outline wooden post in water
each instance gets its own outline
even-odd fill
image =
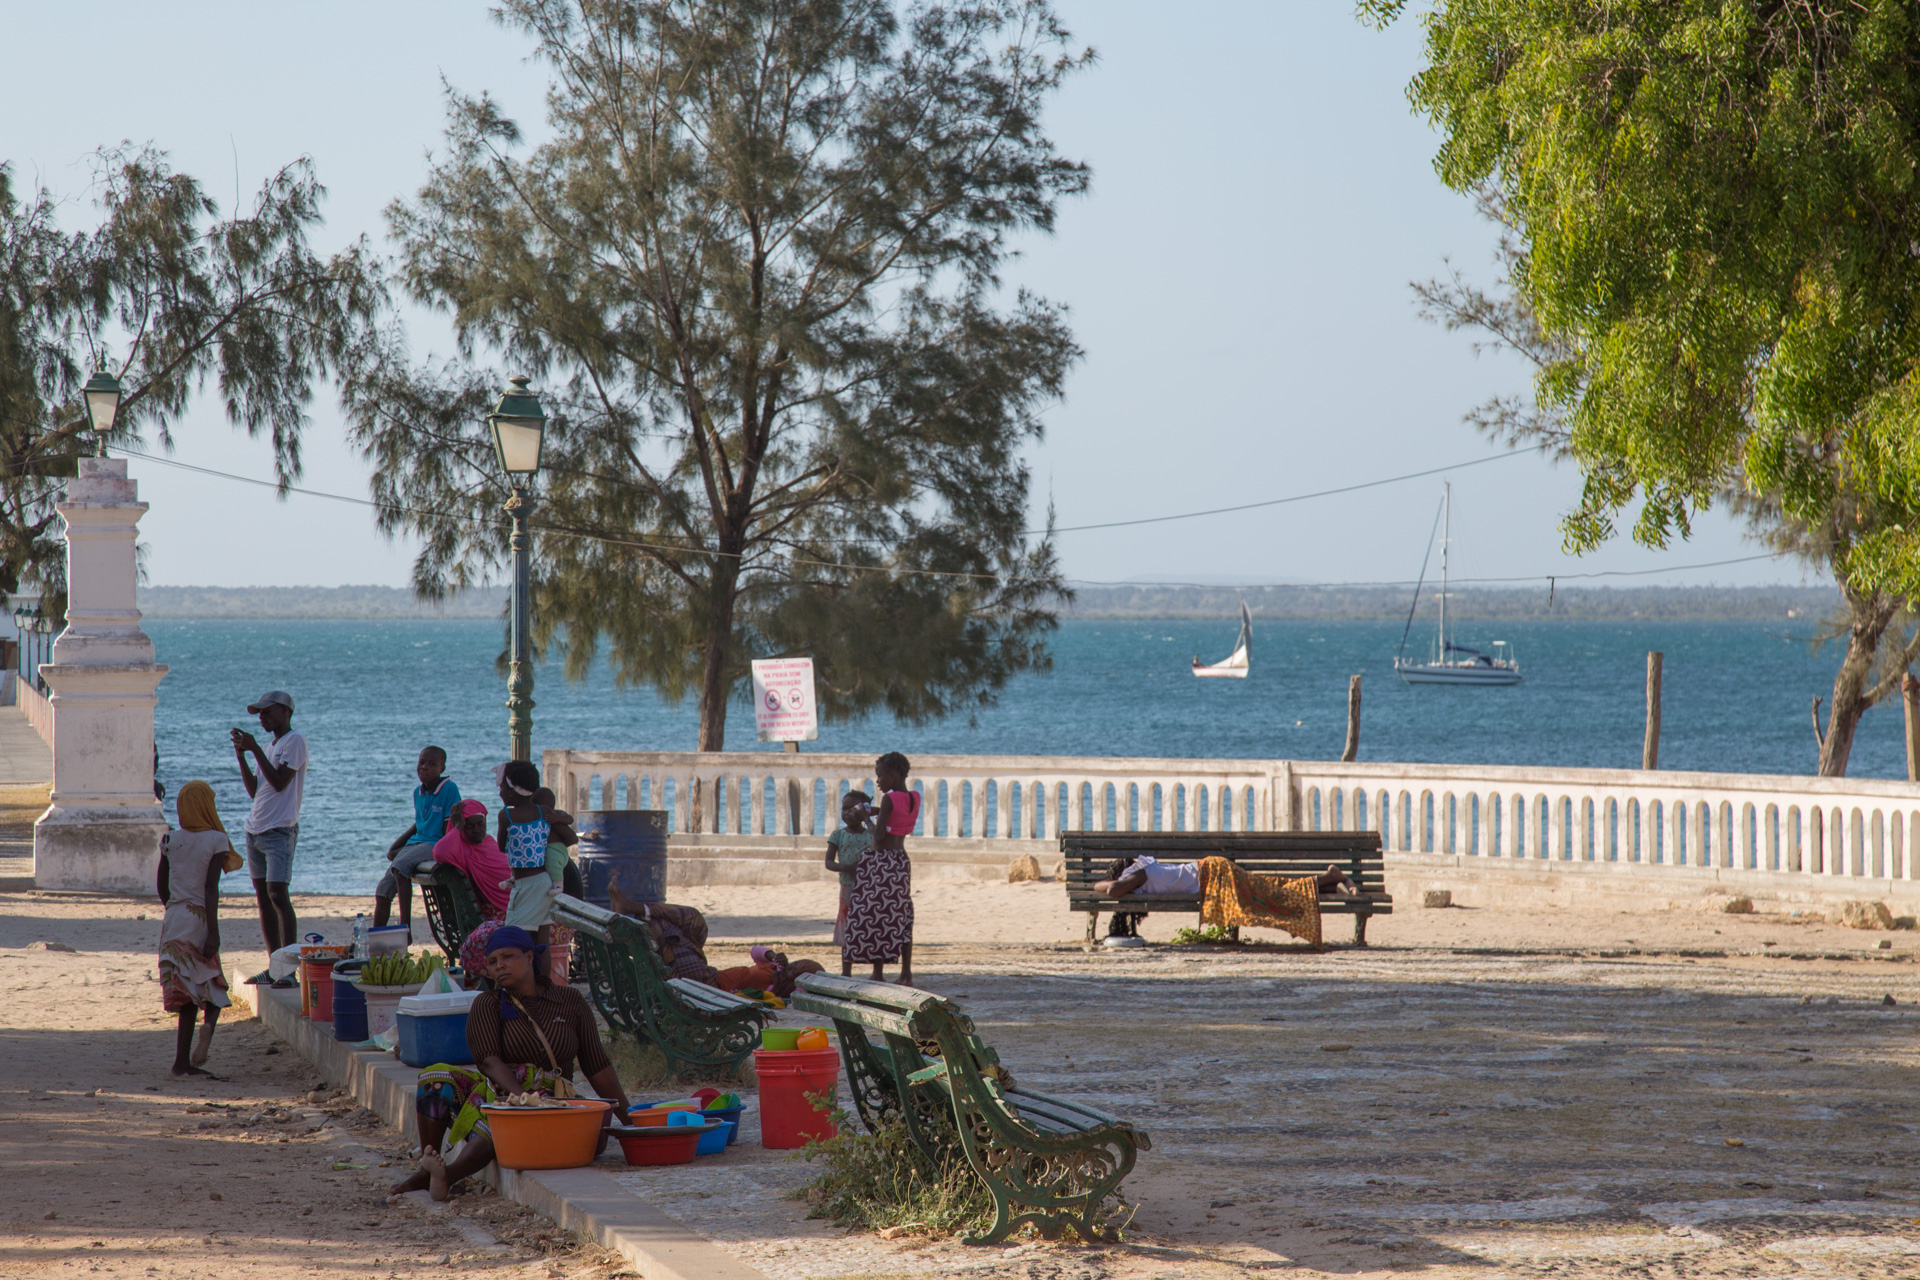
[[[1348,712],[1346,737],[1341,758],[1341,762],[1351,762],[1357,759],[1360,724],[1362,678],[1359,673],[1350,677],[1348,697]]]
[[[1920,681],[1909,671],[1902,674],[1901,689],[1903,698],[1907,770],[1908,781],[1920,781]]]
[[[1661,719],[1663,653],[1659,651],[1649,651],[1647,655],[1646,698],[1646,722],[1643,750],[1642,769],[1657,770]]]

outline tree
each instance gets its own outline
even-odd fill
[[[1003,311],[992,300],[1014,234],[1052,228],[1057,201],[1086,189],[1087,168],[1060,156],[1040,128],[1040,109],[1066,76],[1084,64],[1044,0],[918,3],[899,16],[887,0],[507,0],[499,12],[552,68],[547,141],[520,156],[521,130],[488,98],[450,93],[449,147],[417,197],[390,210],[412,296],[451,314],[461,346],[454,362],[413,366],[395,334],[353,381],[348,396],[357,439],[373,462],[383,528],[420,534],[415,588],[432,596],[482,579],[502,563],[501,496],[480,419],[500,380],[482,367],[506,360],[540,378],[550,420],[536,547],[536,641],[563,644],[569,675],[581,677],[604,642],[617,679],[700,700],[699,750],[723,748],[726,707],[753,656],[812,653],[824,717],[841,721],[881,707],[910,723],[986,704],[1014,673],[1045,667],[1053,603],[1063,592],[1050,536],[1027,540],[1029,473],[1021,454],[1079,354],[1060,308],[1023,292]]]
[[[1820,772],[1844,774],[1855,723],[1885,682],[1867,679],[1882,637],[1920,586],[1920,257],[1920,40],[1913,5],[1899,2],[1778,4],[1690,0],[1624,7],[1592,0],[1441,0],[1426,19],[1427,59],[1408,96],[1443,132],[1436,170],[1455,190],[1493,189],[1518,247],[1511,276],[1515,294],[1556,349],[1535,378],[1538,404],[1564,427],[1566,449],[1584,471],[1583,497],[1562,528],[1570,551],[1588,550],[1612,535],[1618,515],[1637,502],[1636,541],[1662,548],[1715,500],[1743,487],[1784,541],[1825,558],[1848,601],[1848,641],[1821,745]],[[1405,0],[1361,0],[1361,13],[1383,23],[1397,17]]]
[[[171,426],[212,378],[232,422],[252,434],[270,433],[282,486],[300,473],[299,440],[314,379],[334,370],[380,307],[380,288],[359,245],[323,260],[307,244],[323,193],[305,160],[290,165],[266,181],[250,212],[226,220],[195,180],[172,170],[164,153],[149,149],[98,153],[100,222],[90,230],[67,232],[59,225],[57,200],[43,188],[17,197],[9,169],[0,164],[0,600],[28,586],[40,590],[49,616],[64,615],[64,539],[54,506],[77,463],[97,447],[79,389],[96,367],[112,367],[124,389],[111,444],[133,444],[151,433],[171,448]]]

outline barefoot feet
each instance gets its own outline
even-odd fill
[[[429,1149],[422,1154],[420,1163],[427,1175],[430,1199],[443,1203],[450,1198],[450,1185],[445,1164],[439,1152],[435,1150]]]

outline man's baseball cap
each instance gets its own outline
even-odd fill
[[[258,714],[264,707],[275,705],[284,707],[291,713],[294,709],[294,702],[289,693],[278,690],[272,690],[264,694],[254,703],[248,706],[247,710],[249,714]]]

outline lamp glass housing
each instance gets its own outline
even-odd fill
[[[525,479],[539,471],[543,448],[546,418],[537,395],[530,390],[526,377],[515,377],[488,420],[497,461],[503,472],[516,479]]]
[[[94,431],[104,435],[112,430],[123,389],[116,378],[104,368],[94,374],[82,390]]]

